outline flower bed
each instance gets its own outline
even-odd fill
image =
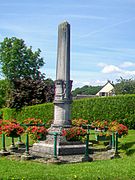
[[[117,130],[119,137],[122,136],[129,134],[128,133],[128,129],[125,125],[121,124],[116,121],[114,121],[110,123],[108,130],[111,132],[116,132]]]
[[[45,128],[41,119],[31,118],[29,118],[25,120],[24,119],[23,123],[26,127],[26,132],[29,133],[30,137],[35,141],[40,140],[45,140],[46,138],[47,133],[47,129]]]
[[[63,129],[62,132],[62,136],[65,136],[68,142],[69,141],[83,141],[84,138],[87,133],[87,131],[81,127],[71,127],[73,128]]]
[[[112,134],[113,133],[118,132],[119,137],[121,137],[128,134],[128,128],[122,124],[121,124],[116,121],[110,122],[110,123],[107,121],[101,121],[97,120],[99,121],[94,121],[91,126],[94,128],[95,128],[95,135],[96,139],[102,139],[101,136],[104,137],[105,140],[105,136],[111,136]]]
[[[5,133],[6,136],[15,138],[20,136],[24,133],[24,129],[21,125],[20,127],[20,124],[15,121],[17,120],[8,121],[10,120],[4,120],[3,119],[1,128],[3,133]]]
[[[41,140],[45,140],[46,138],[47,131],[45,127],[41,126],[43,127],[35,126],[32,126],[28,127],[26,131],[30,134],[30,136],[34,141]]]

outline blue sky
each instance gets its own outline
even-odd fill
[[[50,78],[55,79],[57,52],[57,29],[59,24],[65,20],[69,22],[71,26],[71,78],[73,81],[73,88],[80,87],[84,85],[101,85],[105,84],[107,80],[115,81],[121,77],[126,78],[135,78],[135,0],[62,0],[25,0],[21,1],[17,0],[0,0],[0,42],[6,37],[13,37],[22,38],[25,42],[27,46],[32,46],[35,51],[38,47],[42,51],[41,55],[45,61],[45,65],[41,70],[46,74],[46,78]]]

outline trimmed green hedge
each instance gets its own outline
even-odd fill
[[[85,99],[77,100],[73,101],[72,106],[72,119],[78,118],[82,118],[90,121],[88,122],[90,123],[95,120],[107,120],[111,121],[116,120],[121,123],[128,126],[131,129],[135,129],[135,95],[121,95],[123,96],[105,97],[101,97]],[[7,108],[3,109],[2,108],[3,115],[3,119],[14,119],[14,118],[21,122],[25,119],[29,117],[32,117],[39,118],[44,121],[44,123],[48,122],[48,121],[53,119],[53,115],[54,107],[52,103],[46,103],[41,105],[29,106],[24,108],[20,111],[15,111],[13,108],[12,110]]]
[[[46,123],[51,120],[53,119],[53,104],[51,103],[47,103],[45,104],[30,106],[28,106],[24,108],[23,107],[21,111],[18,110],[17,112],[15,109],[11,109],[7,108],[2,109],[3,115],[3,119],[16,119],[20,122],[21,122],[26,119],[29,118],[39,118],[45,123]]]
[[[72,107],[72,118],[79,118],[88,119],[90,123],[95,120],[105,120],[112,121],[116,120],[121,123],[128,126],[131,129],[135,129],[135,95],[121,95],[123,96],[104,97],[99,97],[88,99],[83,99],[74,101]]]

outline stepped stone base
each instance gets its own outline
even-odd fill
[[[74,143],[68,144],[70,143],[61,145],[59,144],[57,147],[57,154],[58,156],[63,155],[71,155],[84,154],[85,152],[85,144],[77,143],[79,144]],[[31,154],[36,155],[41,157],[45,157],[47,153],[48,154],[53,155],[54,153],[54,146],[53,144],[49,144],[44,141],[43,142],[35,143],[31,149],[30,150]]]
[[[54,155],[54,137],[53,132],[61,133],[62,129],[61,127],[52,127],[49,129],[49,133],[52,133],[52,135],[47,135],[47,137],[45,141],[41,141],[33,144],[32,148],[30,148],[30,153],[37,156],[45,157],[46,155],[47,154]],[[65,139],[65,137],[58,135],[57,138],[57,154],[58,156],[63,155],[69,155],[84,154],[85,152],[85,144],[81,142],[70,142]]]
[[[1,150],[0,152],[0,156],[6,156],[10,155],[10,152],[9,152],[5,150]]]

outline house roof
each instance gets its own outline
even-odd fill
[[[112,84],[111,81],[108,80],[108,81],[101,89],[96,95],[99,95],[99,93],[104,92],[109,92],[113,90],[114,88],[113,82]]]

